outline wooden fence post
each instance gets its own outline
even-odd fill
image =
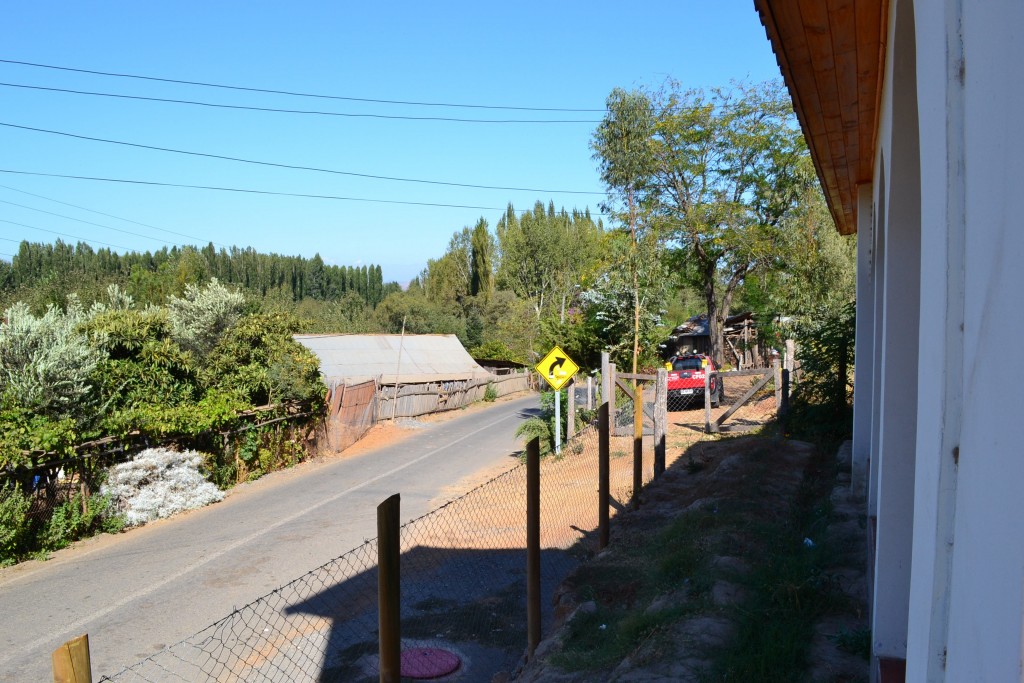
[[[527,546],[527,616],[528,644],[527,659],[531,658],[541,639],[541,589],[540,566],[540,445],[539,437],[528,442],[526,449]]]
[[[643,406],[643,385],[639,382],[635,384],[634,395],[634,428],[633,451],[633,487],[631,503],[634,509],[638,509],[640,504],[640,493],[642,486],[643,463],[642,459],[643,453],[643,421],[644,417]]]
[[[607,546],[609,541],[610,472],[610,432],[609,405],[606,400],[599,408],[599,474],[598,503],[599,507],[598,524],[599,529],[598,546],[599,551]]]
[[[654,452],[653,475],[656,480],[664,473],[666,465],[667,400],[667,370],[662,368],[657,371],[655,394],[654,425]]]
[[[84,634],[65,643],[52,652],[51,656],[53,677],[54,683],[92,683],[91,664],[88,635]]]
[[[400,494],[395,494],[380,504],[377,509],[378,546],[379,678],[380,683],[400,683],[401,673],[400,612]]]

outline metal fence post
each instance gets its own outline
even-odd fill
[[[704,402],[705,424],[705,433],[712,433],[711,412],[710,379],[711,371],[710,364],[704,367]]]
[[[667,400],[667,370],[662,368],[657,371],[655,394],[654,425],[654,451],[653,474],[654,478],[658,478],[664,473],[666,465]]]
[[[780,361],[778,355],[774,355],[772,364],[775,393],[775,398],[777,410],[781,408],[782,401],[781,370]]]
[[[567,415],[566,438],[567,443],[575,436],[576,428],[576,395],[575,378],[568,383],[567,394]]]
[[[541,590],[540,567],[540,442],[538,437],[528,443],[526,449],[527,546],[527,618],[528,644],[527,659],[531,658],[541,639]]]
[[[786,424],[788,416],[789,406],[790,372],[787,368],[781,371],[781,401],[779,409],[779,419],[782,435],[785,436],[786,432]]]
[[[616,364],[610,363],[608,367],[608,383],[609,389],[606,401],[609,407],[609,416],[611,428],[614,432],[616,417],[616,381],[617,369]]]
[[[377,509],[378,549],[379,679],[380,683],[400,683],[401,673],[400,612],[400,494],[395,494],[380,504]]]
[[[54,683],[92,683],[91,664],[88,635],[84,634],[65,643],[52,652],[51,656],[53,677]]]
[[[606,400],[599,408],[599,472],[598,503],[599,507],[598,522],[599,531],[598,544],[598,550],[605,548],[609,541],[610,472],[610,434],[609,405]]]
[[[634,390],[634,428],[633,451],[633,487],[631,504],[635,510],[640,507],[640,491],[642,487],[643,461],[642,462],[643,450],[642,442],[643,436],[643,384],[637,383]]]

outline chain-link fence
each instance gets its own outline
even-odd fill
[[[526,552],[526,466],[519,463],[488,482],[401,527],[401,632],[403,648],[440,648],[460,655],[465,680],[488,680],[496,672],[513,670],[527,647]],[[373,539],[223,618],[197,634],[118,673],[101,679],[115,683],[198,681],[286,681],[353,682],[378,680],[378,636],[377,543]],[[597,424],[589,424],[566,443],[559,455],[549,455],[541,462],[541,585],[544,628],[551,624],[558,608],[552,599],[558,585],[580,561],[597,550],[599,435]],[[616,390],[614,428],[609,430],[611,513],[627,508],[635,486],[635,408],[631,378]],[[694,458],[693,444],[718,437],[705,431],[704,409],[668,412],[665,454],[667,467],[684,455]],[[654,477],[656,380],[638,379],[643,396],[640,481],[645,487]],[[738,420],[766,422],[775,415],[774,390],[770,379],[752,393],[753,401],[736,413]],[[751,375],[723,375],[725,401],[745,395],[762,378]]]
[[[488,679],[494,672],[513,669],[526,648],[526,468],[521,463],[466,494],[405,525],[401,528],[401,628],[404,647],[439,647],[462,655],[463,667],[473,667],[472,679]],[[377,542],[371,540],[238,610],[191,637],[103,680],[121,683],[172,681],[368,681],[377,679]],[[598,430],[593,424],[583,429],[556,455],[546,457],[541,466],[542,601],[545,625],[553,619],[552,596],[557,585],[581,559],[595,550],[598,515]],[[632,460],[613,436],[611,467],[612,506],[619,509],[626,504],[631,485]],[[645,479],[650,479],[651,444],[646,444]]]

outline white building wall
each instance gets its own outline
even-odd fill
[[[957,58],[948,52],[944,3],[919,3],[915,5],[916,70],[920,151],[922,235],[921,284],[918,389],[917,452],[915,471],[913,554],[909,607],[907,674],[908,681],[943,681],[948,617],[948,587],[956,474],[953,453],[959,439],[962,380],[963,264],[962,179],[959,171],[962,154],[962,128],[956,123],[961,117],[951,110],[959,107],[957,89],[948,82]]]
[[[966,172],[965,319],[963,422],[960,442],[950,606],[947,681],[1018,681],[1022,679],[1022,578],[1024,574],[1024,450],[1022,440],[1024,373],[1018,349],[1024,334],[1024,317],[1021,313],[1024,293],[1024,217],[1021,212],[1021,199],[1024,194],[1024,92],[1020,71],[1024,62],[1024,4],[1016,0],[988,0],[984,3],[962,3],[965,63],[965,116]]]
[[[874,293],[872,268],[873,246],[873,191],[871,183],[858,186],[857,223],[856,342],[855,349],[853,419],[851,479],[851,488],[854,495],[862,499],[866,496],[867,488],[868,465],[871,451],[873,363],[874,320],[873,313]]]
[[[911,6],[900,3],[891,30],[897,35],[909,32],[909,42],[889,52],[883,105],[886,113],[879,136],[882,148],[881,163],[889,166],[880,177],[877,227],[883,246],[877,266],[883,271],[881,343],[875,347],[876,361],[881,363],[878,449],[873,453],[872,467],[877,469],[877,528],[872,620],[873,651],[876,657],[901,658],[906,657],[913,536],[914,489],[916,454],[921,241],[919,160],[912,22]]]

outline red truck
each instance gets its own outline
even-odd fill
[[[670,409],[685,407],[694,404],[695,399],[699,399],[699,405],[703,406],[705,371],[717,373],[717,369],[710,357],[702,354],[695,354],[670,357],[671,369],[668,373],[668,404]],[[722,400],[723,390],[721,379],[714,373],[709,380],[710,399],[712,407],[718,407]]]

